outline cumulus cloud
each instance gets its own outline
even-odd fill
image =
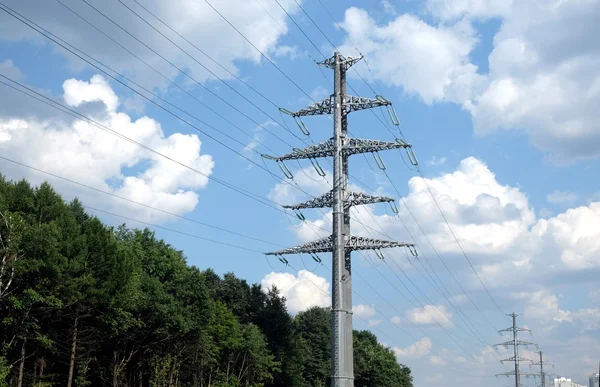
[[[175,29],[217,62],[234,74],[239,75],[238,61],[248,61],[259,64],[262,55],[253,48],[205,2],[195,2],[184,0],[175,0],[167,3],[159,0],[143,2],[144,7]],[[9,0],[8,5],[75,46],[82,49],[95,58],[114,67],[117,71],[124,72],[146,87],[166,87],[168,83],[111,41],[56,2],[40,2],[33,0]],[[287,31],[287,16],[275,2],[260,0],[260,4],[254,1],[234,0],[215,0],[210,3],[259,49],[269,55],[294,55],[296,49],[279,45],[279,40]],[[95,7],[146,44],[189,74],[193,78],[201,83],[215,78],[205,69],[165,39],[122,5],[117,3],[92,2]],[[114,39],[120,42],[172,80],[177,79],[178,71],[118,28],[112,26],[99,14],[82,2],[69,0],[64,3]],[[183,47],[199,62],[222,78],[231,79],[231,75],[181,40],[139,6],[130,1],[129,6],[149,22]],[[42,37],[6,14],[1,14],[0,19],[0,39],[15,41],[29,40],[47,43]],[[281,0],[281,5],[292,15],[298,11],[298,5],[292,0]],[[79,68],[83,65],[71,56],[67,56],[74,67]]]
[[[196,191],[206,186],[214,164],[211,155],[201,155],[201,142],[198,136],[174,133],[166,137],[159,122],[149,117],[142,117],[134,121],[126,114],[118,110],[119,99],[107,81],[99,75],[95,75],[88,81],[69,79],[64,82],[62,98],[67,105],[85,111],[101,124],[113,130],[118,135],[124,135],[161,153],[193,168],[201,173],[196,173],[84,121],[70,121],[58,116],[38,116],[30,112],[29,116],[22,117],[7,110],[0,111],[0,148],[4,156],[31,166],[114,194],[138,202],[177,214],[183,214],[193,210],[199,199]],[[110,209],[146,220],[165,220],[166,215],[115,198],[103,197],[101,202]],[[27,177],[36,183],[49,177],[7,164],[3,171],[11,178]],[[89,204],[99,200],[98,195],[69,184],[68,189],[62,190],[68,196],[77,194]],[[61,190],[66,183],[57,180],[52,182]],[[33,113],[31,102],[27,101]]]
[[[497,130],[521,130],[527,133],[533,144],[549,154],[556,163],[566,163],[600,156],[600,128],[596,118],[596,107],[600,105],[600,76],[596,70],[600,61],[600,51],[595,39],[600,30],[596,21],[600,6],[597,1],[544,1],[538,0],[516,1],[488,0],[427,0],[426,9],[434,19],[428,22],[410,14],[401,14],[391,21],[378,24],[365,9],[348,8],[341,24],[351,38],[343,47],[344,52],[354,52],[353,43],[370,59],[370,66],[376,79],[401,87],[406,93],[419,96],[427,103],[446,101],[457,103],[471,114],[476,135],[486,135]],[[488,57],[489,71],[485,74],[470,60],[478,43],[477,22],[491,18],[501,19],[501,27],[494,37],[492,50]]]
[[[398,361],[402,361],[402,359],[420,358],[427,355],[430,351],[432,347],[432,343],[430,337],[424,337],[416,342],[404,348],[394,347],[392,349],[396,355]]]
[[[428,164],[434,166],[439,166],[445,164],[446,160],[447,161],[446,157],[441,157],[439,158],[435,156],[434,156],[428,161],[427,162]]]
[[[547,195],[547,201],[551,203],[558,203],[571,202],[576,200],[578,196],[574,193],[555,190],[556,191],[554,191]]]
[[[582,308],[577,310],[571,311],[561,309],[559,305],[559,298],[546,289],[533,292],[522,292],[513,294],[514,299],[526,300],[525,317],[529,319],[536,319],[546,324],[553,323],[566,323],[576,325],[582,332],[597,330],[600,328],[600,308]]]
[[[22,78],[22,74],[18,67],[15,66],[12,60],[8,59],[4,59],[6,60],[0,61],[0,73],[14,80],[18,80]]]
[[[459,257],[462,253],[432,198],[433,194],[444,213],[448,222],[465,252],[470,256],[475,268],[485,283],[492,288],[510,285],[516,283],[548,283],[563,276],[567,272],[583,276],[586,269],[600,267],[600,203],[593,202],[588,205],[570,209],[556,215],[545,213],[545,217],[537,218],[526,194],[517,187],[499,182],[494,173],[480,160],[470,157],[461,161],[456,170],[439,176],[429,178],[413,177],[408,184],[408,191],[400,205],[400,216],[406,221],[414,216],[419,219],[420,229],[412,221],[406,223],[411,233],[416,237],[419,248],[429,254],[428,241],[421,235],[421,229],[438,251],[448,256],[453,269],[463,269],[467,262]],[[389,216],[375,214],[369,206],[353,209],[352,215],[361,221],[353,224],[352,232],[356,235],[373,236],[372,229],[378,230],[383,227],[385,233],[397,240],[411,240],[402,224],[390,221]],[[331,225],[331,211],[308,220],[294,231],[301,241],[312,240],[329,232]],[[297,173],[302,180],[301,186],[305,189],[317,193],[319,184],[312,179],[302,179],[302,175]],[[271,192],[283,193],[282,199],[298,194],[278,184]],[[474,275],[463,286],[481,287]],[[409,205],[412,216],[403,204]],[[467,266],[467,274],[472,272]]]
[[[360,304],[358,305],[354,305],[353,308],[353,313],[357,316],[364,319],[367,319],[374,316],[376,312],[375,308],[373,306],[369,305]]]
[[[406,315],[408,320],[415,324],[423,325],[432,324],[438,323],[443,326],[448,327],[452,326],[452,313],[448,311],[444,305],[425,305],[424,308],[415,308],[408,311]]]
[[[384,25],[378,25],[366,10],[353,7],[346,10],[343,22],[339,25],[347,31],[352,42],[348,41],[340,50],[347,53],[355,52],[354,43],[368,59],[375,78],[403,88],[406,93],[420,96],[427,103],[446,100],[459,101],[465,91],[471,88],[477,77],[477,67],[469,63],[468,56],[476,42],[472,29],[465,25],[447,26],[432,26],[415,16],[405,13]],[[449,85],[453,85],[452,90],[447,89]]]
[[[265,276],[261,282],[262,289],[267,290],[275,286],[286,299],[286,304],[289,310],[294,314],[316,306],[326,307],[331,305],[331,299],[329,293],[329,284],[326,279],[306,270],[300,270],[298,276],[288,273],[279,273],[273,272]]]

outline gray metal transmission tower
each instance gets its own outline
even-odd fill
[[[381,150],[398,149],[408,149],[412,146],[402,141],[390,142],[348,138],[347,115],[355,111],[383,106],[389,107],[391,103],[382,97],[371,99],[346,95],[346,71],[362,58],[358,57],[345,57],[336,52],[332,57],[318,64],[334,70],[334,94],[328,98],[296,112],[283,111],[296,119],[300,117],[327,114],[334,114],[334,134],[332,139],[303,149],[294,149],[291,153],[277,157],[263,155],[263,157],[276,161],[286,176],[291,179],[291,174],[284,164],[284,160],[309,159],[320,174],[325,174],[315,159],[325,157],[333,157],[333,190],[321,196],[296,205],[286,207],[297,211],[306,208],[333,207],[333,231],[331,236],[313,242],[266,254],[279,256],[285,262],[283,255],[307,253],[312,255],[322,252],[332,252],[332,349],[331,353],[332,375],[331,387],[354,387],[353,354],[351,252],[357,250],[378,250],[383,248],[406,247],[416,256],[416,251],[413,244],[350,236],[350,206],[382,202],[394,202],[391,198],[374,196],[361,193],[348,192],[348,159],[351,155],[365,153],[376,153]],[[307,131],[303,124],[299,124],[300,128]]]
[[[536,377],[540,375],[532,373],[525,373],[520,371],[520,362],[532,362],[532,360],[519,357],[519,347],[524,347],[535,346],[537,349],[537,344],[530,342],[519,340],[518,335],[519,332],[528,332],[531,334],[530,330],[525,328],[521,328],[516,325],[516,319],[518,315],[514,313],[509,315],[512,319],[513,322],[512,327],[507,328],[499,331],[500,335],[503,332],[512,332],[513,338],[512,340],[494,345],[495,348],[501,346],[506,348],[513,347],[514,354],[512,357],[499,361],[503,364],[506,362],[514,362],[514,371],[498,374],[495,376],[515,376],[515,387],[521,387],[520,376],[531,377]]]
[[[540,374],[541,381],[540,386],[542,387],[546,387],[546,382],[545,384],[546,378],[546,374],[544,371],[544,365],[553,366],[553,364],[551,363],[545,362],[543,359],[543,355],[542,351],[539,351],[539,362],[533,362],[529,365],[532,366],[539,365],[540,367]]]

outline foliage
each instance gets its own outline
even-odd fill
[[[12,182],[0,177],[0,258],[4,257],[0,282],[0,387],[16,384],[22,368],[23,385],[50,386],[122,386],[275,387],[323,387],[329,385],[331,321],[329,309],[313,308],[294,316],[287,311],[285,300],[276,288],[265,291],[257,284],[252,285],[230,273],[220,276],[209,269],[203,271],[187,264],[184,255],[148,230],[107,227],[98,219],[87,214],[78,200],[66,204],[47,182],[34,189],[26,181]],[[379,344],[370,332],[355,332],[355,352],[356,386],[411,387],[410,369],[396,363],[393,353]]]

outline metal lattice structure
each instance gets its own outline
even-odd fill
[[[316,253],[332,252],[332,341],[331,362],[332,368],[331,387],[354,387],[352,309],[352,285],[351,252],[359,250],[374,250],[380,255],[379,249],[401,247],[408,248],[412,254],[417,255],[413,244],[354,236],[350,235],[350,206],[384,202],[393,203],[393,199],[348,191],[348,160],[351,155],[362,153],[372,153],[377,156],[376,161],[379,167],[383,169],[386,167],[378,154],[379,151],[404,148],[409,152],[410,145],[403,141],[389,142],[352,138],[348,138],[347,119],[348,114],[355,111],[377,107],[386,106],[394,125],[398,125],[399,121],[389,101],[378,95],[376,99],[346,96],[346,70],[362,58],[344,57],[337,53],[332,57],[318,64],[334,70],[334,92],[331,97],[295,112],[280,108],[282,112],[293,116],[304,135],[309,133],[305,125],[300,121],[300,117],[328,114],[334,114],[334,134],[331,139],[302,149],[295,149],[290,153],[278,157],[263,155],[263,157],[276,161],[287,178],[293,178],[292,174],[284,165],[285,160],[309,159],[319,174],[324,177],[325,173],[316,161],[317,158],[333,157],[333,189],[329,192],[301,203],[283,207],[295,210],[299,218],[305,220],[304,216],[298,213],[299,209],[332,207],[333,211],[333,228],[331,236],[301,245],[266,254],[278,256],[281,262],[288,263],[284,255],[293,254],[311,254],[316,261],[321,262]],[[410,149],[410,161],[416,164],[416,158]]]
[[[351,67],[363,58],[362,56],[358,57],[352,57],[350,56],[346,57],[338,53],[339,62],[337,64],[335,59],[335,55],[320,62],[317,62],[318,66],[327,67],[331,69],[335,70],[338,64],[344,71]]]
[[[414,244],[376,239],[363,237],[352,236],[345,241],[345,250],[347,251],[370,250],[400,247],[406,247],[412,250],[414,248]],[[301,245],[273,252],[267,253],[265,255],[273,255],[306,254],[313,254],[333,251],[333,236],[328,236],[328,237]]]
[[[394,198],[376,196],[358,192],[349,192],[345,205],[349,207],[368,204],[389,202],[387,203],[395,202]],[[326,208],[333,207],[333,191],[329,191],[323,195],[295,205],[284,205],[283,207],[288,209],[297,210],[311,208]]]
[[[495,348],[502,346],[506,348],[513,347],[514,354],[512,357],[499,361],[503,364],[506,362],[510,362],[514,363],[514,370],[504,373],[496,374],[496,377],[503,376],[509,377],[514,375],[515,379],[515,387],[521,387],[521,383],[520,380],[522,376],[528,378],[540,376],[536,373],[528,373],[520,371],[520,364],[523,362],[528,362],[532,364],[533,360],[521,358],[519,355],[519,347],[524,347],[535,346],[537,349],[537,344],[530,342],[517,339],[519,332],[527,332],[531,334],[531,330],[525,328],[517,327],[516,322],[517,314],[513,313],[509,315],[512,319],[513,323],[511,327],[497,331],[501,334],[504,332],[511,332],[513,337],[512,340],[497,344],[494,345]]]
[[[355,111],[387,106],[391,105],[391,102],[381,98],[373,99],[355,96],[351,96],[347,95],[344,99],[342,108],[346,114]],[[334,97],[330,95],[330,97],[310,105],[309,107],[299,110],[290,114],[294,117],[312,116],[316,115],[333,114],[335,108]]]
[[[352,138],[348,138],[346,143],[342,148],[342,152],[347,156],[364,153],[371,153],[386,150],[411,148],[411,145],[399,139],[394,142],[371,140]],[[333,138],[329,140],[300,149],[295,149],[290,153],[280,156],[272,156],[263,154],[263,157],[277,161],[304,159],[311,159],[327,157],[333,157],[335,152],[335,146]]]
[[[540,366],[540,374],[539,374],[541,381],[540,386],[542,387],[546,387],[546,377],[547,373],[544,372],[544,365],[548,365],[553,367],[554,365],[543,360],[543,352],[539,350],[539,361],[537,362],[532,362],[529,367],[533,366],[537,366],[536,365]]]

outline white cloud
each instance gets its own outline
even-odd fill
[[[533,144],[549,154],[556,163],[564,163],[600,157],[600,127],[596,117],[597,108],[600,104],[600,75],[597,71],[600,55],[596,39],[600,31],[596,20],[600,10],[600,3],[596,1],[554,0],[550,2],[538,0],[516,1],[488,0],[428,0],[426,8],[434,18],[430,24],[411,14],[400,14],[392,21],[379,24],[364,10],[353,7],[347,10],[342,25],[352,40],[369,59],[371,69],[376,79],[401,87],[408,93],[421,97],[425,102],[448,101],[459,104],[472,115],[476,135],[486,135],[496,130],[522,130],[528,134]],[[488,57],[489,73],[482,73],[471,60],[478,43],[475,21],[499,17],[502,23],[493,40],[493,49]],[[347,52],[354,52],[352,43],[348,40],[342,49]]]
[[[431,26],[413,15],[403,14],[385,25],[379,26],[366,10],[352,7],[346,10],[344,21],[340,24],[346,31],[350,38],[367,58],[375,78],[403,88],[406,93],[418,95],[427,103],[446,100],[460,101],[476,80],[477,67],[469,63],[468,56],[476,42],[472,29],[465,25],[449,26]],[[354,45],[349,41],[339,50],[349,53],[355,52]],[[452,86],[451,91],[447,86]]]
[[[374,316],[376,312],[375,308],[373,306],[369,305],[360,304],[358,305],[354,305],[353,308],[353,313],[359,317],[365,319],[367,319]]]
[[[574,193],[555,190],[556,191],[554,191],[547,195],[547,201],[551,203],[558,203],[571,202],[576,200],[578,196]]]
[[[440,19],[448,21],[458,19],[464,16],[486,19],[488,18],[506,16],[510,14],[513,0],[427,0],[426,5],[427,10],[434,16]]]
[[[432,347],[432,343],[430,337],[425,337],[407,347],[403,348],[393,347],[392,349],[396,355],[399,361],[408,358],[408,359],[421,358],[429,353]]]
[[[389,0],[381,0],[381,4],[384,10],[384,11],[390,15],[395,16],[397,13],[396,7],[394,5],[393,6]]]
[[[6,60],[0,61],[0,74],[17,81],[21,79],[22,78],[22,74],[18,67],[15,66],[12,60],[8,59],[4,59]]]
[[[416,324],[422,325],[439,323],[441,325],[447,327],[452,326],[452,313],[447,310],[445,306],[441,305],[425,305],[424,308],[415,308],[407,312],[407,319],[413,323]]]
[[[539,217],[543,218],[547,218],[551,217],[554,213],[550,210],[546,208],[543,208],[538,211],[538,213]]]
[[[429,363],[434,365],[441,366],[446,366],[448,363],[449,362],[440,356],[436,355],[432,355],[428,360]]]
[[[196,2],[185,0],[174,0],[167,3],[159,0],[144,1],[145,7],[234,74],[239,75],[238,62],[245,61],[260,63],[262,56],[253,48],[205,2]],[[82,49],[95,58],[110,65],[118,71],[126,73],[147,87],[164,87],[169,85],[151,70],[57,3],[24,0],[8,4],[15,9],[75,46]],[[294,48],[279,45],[279,40],[287,31],[287,16],[275,2],[261,0],[259,5],[256,1],[234,0],[214,0],[209,2],[259,49],[269,55],[294,55]],[[215,78],[205,69],[153,30],[136,16],[121,5],[99,2],[93,4],[109,17],[200,82]],[[83,3],[66,2],[71,8],[138,55],[172,80],[176,78],[178,71],[156,56],[118,28],[111,28],[101,16]],[[42,37],[4,13],[0,18],[0,40],[31,40],[47,43]],[[184,48],[197,60],[222,78],[231,79],[231,75],[185,43]],[[130,4],[131,8],[168,36],[174,35],[136,4]],[[292,15],[300,9],[295,2],[290,0],[280,0],[281,5]],[[66,56],[76,68],[82,65],[71,56]],[[176,42],[181,45],[180,40],[175,37]]]
[[[538,320],[547,325],[553,323],[567,323],[575,325],[579,327],[581,331],[588,331],[600,329],[600,308],[583,308],[573,311],[564,310],[559,307],[559,298],[545,289],[534,292],[522,292],[513,294],[514,299],[526,300],[527,306],[524,312],[526,318]]]
[[[382,321],[380,320],[368,320],[368,326],[371,327],[375,327],[379,325]]]
[[[397,325],[401,324],[402,320],[402,318],[398,316],[393,316],[391,320],[392,320],[393,323]]]
[[[30,113],[21,118],[5,118],[11,116],[10,112],[0,113],[0,148],[6,157],[66,178],[151,206],[176,214],[182,214],[192,211],[198,202],[198,194],[194,191],[205,188],[215,163],[210,155],[201,155],[201,142],[197,135],[185,135],[177,132],[166,137],[159,122],[149,117],[142,117],[134,121],[126,114],[118,111],[119,99],[110,86],[101,76],[95,75],[89,82],[71,79],[63,83],[64,99],[67,104],[80,110],[88,110],[94,119],[117,133],[128,137],[199,171],[205,175],[196,173],[82,121],[65,121],[64,116],[36,116],[30,102]],[[52,182],[69,200],[76,194],[87,204],[98,202],[116,212],[131,215],[142,220],[163,220],[168,216],[116,198],[104,197],[57,180]],[[29,171],[12,167],[5,170],[9,177],[27,177],[36,183],[49,177]]]
[[[525,193],[518,188],[500,183],[492,171],[480,160],[470,157],[463,160],[455,171],[432,178],[415,177],[408,182],[408,194],[404,199],[411,211],[411,216],[401,201],[400,215],[405,221],[415,216],[423,230],[438,252],[454,257],[462,254],[432,198],[428,188],[432,191],[459,241],[485,283],[492,288],[530,281],[540,281],[546,283],[563,275],[565,271],[578,272],[588,268],[600,267],[600,202],[572,209],[554,216],[538,219]],[[360,223],[355,222],[353,234],[369,236],[369,227],[376,229],[381,228],[395,240],[410,240],[403,226],[397,222],[391,222],[388,215],[377,215],[367,206],[353,209],[353,216],[360,212]],[[312,240],[327,233],[331,226],[330,220],[331,212],[327,211],[326,216],[308,220],[294,231],[302,241]],[[290,195],[295,200],[282,200],[285,204],[305,200],[291,189],[278,184],[271,192],[281,194],[281,200]],[[411,221],[406,223],[417,240],[418,246],[427,254],[432,253],[419,228]],[[325,191],[314,179],[295,173],[302,181],[300,185],[306,190],[315,194]],[[464,258],[451,259],[453,269],[464,268],[466,264]],[[462,285],[480,289],[480,285],[475,276],[470,274],[469,281]],[[472,273],[468,267],[466,273]]]
[[[412,178],[409,182],[409,192],[405,200],[415,216],[422,221],[422,225],[433,240],[434,245],[443,251],[458,252],[457,244],[447,229],[431,196],[429,189],[431,189],[463,247],[468,252],[488,253],[505,251],[535,220],[535,215],[528,202],[527,198],[519,189],[500,184],[486,165],[479,160],[470,157],[461,161],[457,171],[424,181],[421,177]],[[408,213],[402,215],[409,217]]]
[[[65,100],[68,105],[76,107],[86,102],[101,101],[105,104],[108,111],[115,113],[119,102],[118,98],[106,80],[100,75],[94,75],[89,82],[73,79],[68,79],[63,83],[64,95]]]
[[[434,374],[425,378],[425,382],[430,383],[438,382],[442,380],[443,378],[443,374],[440,373],[436,373]]]
[[[428,164],[433,166],[437,166],[445,164],[446,160],[447,161],[446,157],[442,157],[438,158],[435,156],[433,156],[431,160],[427,161]]]
[[[329,293],[329,284],[326,279],[318,276],[306,270],[300,270],[298,276],[288,273],[279,273],[273,272],[265,276],[261,282],[262,289],[269,289],[275,286],[279,289],[281,293],[286,299],[286,304],[289,310],[294,314],[305,310],[315,306],[325,307],[331,305],[331,299]]]

